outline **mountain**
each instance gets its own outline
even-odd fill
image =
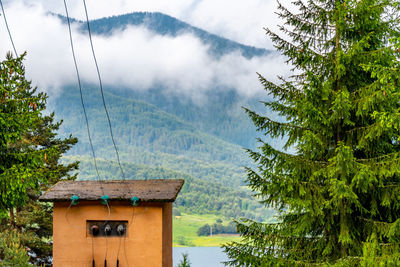
[[[255,128],[243,111],[242,105],[265,112],[264,106],[255,99],[240,97],[234,88],[209,88],[202,103],[196,103],[188,97],[171,93],[161,85],[146,90],[108,86],[104,88],[106,101],[111,119],[114,135],[128,179],[147,179],[183,177],[188,182],[176,204],[176,208],[185,212],[204,212],[208,206],[210,211],[226,216],[244,216],[260,219],[265,218],[265,211],[250,195],[249,191],[244,188],[246,176],[243,166],[252,166],[243,148],[254,148],[256,144],[255,140],[258,135]],[[191,33],[210,46],[210,53],[216,58],[234,51],[238,51],[248,58],[266,55],[269,51],[237,43],[192,26],[167,15],[156,13],[140,12],[90,21],[93,34],[109,35],[130,25],[145,27],[157,34],[175,36],[187,33]],[[65,159],[67,161],[75,159],[81,160],[79,179],[96,179],[92,161],[88,158],[91,154],[77,85],[68,85],[63,88],[61,95],[51,101],[58,119],[65,120],[61,129],[61,135],[67,135],[71,133],[79,138],[79,143],[73,148]],[[83,92],[91,130],[93,143],[101,172],[100,179],[121,179],[122,175],[116,167],[114,149],[112,144],[98,86],[84,83]],[[81,29],[85,30],[83,22],[76,20],[72,22],[82,24]]]
[[[122,97],[107,92],[106,96],[114,132],[123,164],[123,168],[127,179],[185,179],[185,185],[176,202],[174,207],[181,212],[196,214],[212,213],[227,217],[245,217],[262,220],[272,213],[264,208],[243,185],[245,174],[242,166],[251,164],[241,147],[235,144],[227,142],[215,136],[202,132],[188,122],[182,120],[148,103],[130,98]],[[56,112],[58,119],[64,119],[60,134],[65,135],[72,133],[79,138],[79,142],[63,160],[69,162],[76,160],[80,161],[79,179],[97,179],[92,158],[90,156],[89,144],[81,110],[79,92],[72,87],[66,89],[56,102]],[[101,100],[94,87],[85,91],[84,98],[87,103],[86,107],[91,128],[93,144],[97,155],[97,163],[101,179],[114,180],[123,178],[115,160],[115,156],[108,130],[107,122],[102,109]]]
[[[203,92],[205,101],[196,102],[188,96],[171,92],[160,84],[147,89],[139,88],[133,88],[109,87],[105,89],[116,95],[143,101],[154,105],[162,110],[190,123],[195,127],[206,133],[214,135],[245,148],[255,148],[258,135],[254,126],[243,111],[242,106],[261,112],[266,112],[264,107],[257,98],[244,98],[238,94],[235,88],[216,85]],[[187,33],[193,34],[210,47],[209,52],[216,57],[238,51],[249,58],[267,55],[272,52],[268,50],[244,45],[194,27],[171,16],[156,12],[137,12],[133,13],[99,19],[90,21],[92,33],[102,35],[110,35],[129,26],[137,26],[146,28],[159,35],[165,35],[176,36]],[[87,31],[86,22],[72,19],[73,23],[79,23],[82,31]],[[58,15],[61,20],[66,21],[65,17]],[[253,78],[256,79],[256,73]]]
[[[131,98],[122,97],[106,92],[106,97],[114,133],[120,152],[122,160],[138,164],[145,164],[151,166],[161,166],[186,173],[205,180],[221,183],[227,183],[233,187],[243,184],[244,170],[240,167],[249,164],[249,160],[241,147],[210,134],[204,133],[191,124],[148,103]],[[68,87],[63,90],[62,95],[55,100],[56,114],[58,118],[65,120],[60,133],[65,135],[72,133],[80,139],[79,143],[71,149],[70,155],[90,155],[90,149],[81,106],[79,92],[74,87]],[[105,159],[115,160],[115,154],[109,134],[108,126],[100,96],[96,88],[89,88],[83,92],[90,125],[94,147],[98,156]]]
[[[139,26],[143,26],[152,31],[160,35],[165,35],[176,36],[185,33],[190,33],[196,36],[206,44],[210,45],[210,50],[214,55],[219,56],[236,51],[240,51],[242,55],[248,58],[265,55],[270,53],[270,51],[263,49],[241,44],[208,32],[172,17],[162,13],[154,12],[136,12],[128,14],[99,19],[91,21],[90,24],[95,33],[100,34],[111,34],[116,30],[120,30],[132,25]]]
[[[238,51],[247,58],[251,58],[268,54],[272,52],[265,49],[244,45],[222,37],[208,32],[165,14],[157,12],[136,12],[127,14],[103,18],[90,21],[91,30],[94,34],[105,35],[111,35],[116,31],[122,30],[129,26],[142,26],[159,35],[166,35],[175,37],[186,33],[190,33],[197,37],[210,47],[210,52],[215,56],[219,56],[230,53],[234,51]],[[80,28],[83,32],[87,30],[86,22],[78,20],[72,19],[71,22],[81,24]],[[56,15],[65,22],[66,18],[60,15]]]

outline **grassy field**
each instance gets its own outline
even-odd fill
[[[206,224],[215,224],[217,219],[223,219],[223,224],[227,224],[230,222],[228,220],[220,218],[219,216],[213,215],[191,215],[182,213],[182,216],[175,216],[173,220],[173,246],[177,247],[188,246],[219,246],[224,243],[231,241],[239,240],[240,237],[237,235],[213,235],[212,237],[208,236],[197,236],[197,230],[202,226]]]

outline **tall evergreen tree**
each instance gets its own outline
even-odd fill
[[[43,263],[51,254],[52,219],[51,214],[52,207],[37,201],[41,191],[44,191],[61,179],[74,179],[76,175],[70,175],[69,172],[78,168],[78,162],[73,162],[65,166],[59,162],[62,155],[76,143],[77,139],[71,136],[64,139],[57,138],[57,132],[62,122],[54,122],[54,114],[45,114],[47,95],[43,93],[38,93],[36,88],[31,88],[31,82],[26,80],[24,68],[22,62],[25,55],[15,59],[9,53],[5,61],[0,62],[0,217],[1,221],[0,231],[11,229],[18,231],[23,245],[33,252],[34,257]]]
[[[280,77],[280,83],[273,83],[260,75],[259,79],[273,100],[265,102],[265,106],[281,116],[283,121],[275,121],[250,110],[246,110],[258,129],[273,138],[287,137],[284,149],[277,149],[260,139],[260,150],[248,152],[258,166],[258,170],[248,169],[248,183],[266,205],[276,208],[278,215],[277,223],[267,224],[244,219],[237,222],[237,228],[243,238],[242,242],[234,242],[223,246],[230,259],[227,265],[236,266],[293,266],[328,265],[357,266],[363,263],[367,266],[394,266],[400,262],[400,101],[399,51],[398,2],[388,0],[296,0],[292,9],[278,3],[279,15],[286,22],[280,28],[285,38],[267,29],[267,33],[272,39],[278,51],[285,55],[293,68],[293,76],[288,78]],[[290,147],[295,153],[286,152]]]

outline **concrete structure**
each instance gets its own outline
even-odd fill
[[[41,201],[54,202],[53,225],[53,262],[55,267],[67,267],[93,266],[93,259],[96,266],[104,266],[107,259],[107,266],[117,266],[117,258],[121,267],[129,266],[142,267],[172,267],[172,203],[176,198],[184,182],[183,180],[148,180],[146,181],[106,181],[102,182],[88,181],[67,181],[58,183],[47,191],[40,199]],[[107,236],[94,235],[93,225],[99,225],[102,232],[106,225],[111,225],[113,229]],[[122,224],[126,232],[122,235],[115,235],[118,224]],[[130,200],[133,196],[137,197],[141,200],[139,206],[132,206]],[[75,195],[79,197],[79,202],[76,206],[72,204],[70,198]],[[100,198],[105,195],[109,196],[108,205],[102,204]]]

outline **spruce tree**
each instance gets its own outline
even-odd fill
[[[11,230],[16,231],[22,245],[32,251],[31,255],[36,255],[31,259],[36,263],[44,263],[50,259],[52,246],[50,241],[52,236],[52,205],[37,202],[40,194],[61,179],[76,179],[75,174],[70,175],[70,171],[77,170],[78,166],[77,162],[66,165],[60,163],[60,157],[76,143],[77,139],[71,136],[67,138],[58,138],[57,133],[62,122],[54,122],[54,113],[45,114],[47,95],[37,91],[25,77],[25,70],[22,62],[25,54],[15,59],[8,53],[6,60],[0,62],[0,220],[0,232]],[[3,253],[0,248],[0,260]]]
[[[280,27],[283,37],[268,29],[266,31],[273,41],[277,50],[286,56],[293,69],[292,77],[279,77],[280,82],[274,83],[259,75],[259,79],[272,99],[265,102],[265,107],[281,117],[278,121],[246,109],[257,128],[271,138],[286,138],[285,146],[279,150],[260,138],[259,150],[247,151],[259,168],[248,170],[248,185],[265,204],[277,210],[277,222],[270,224],[243,219],[237,221],[237,229],[243,238],[241,242],[233,242],[223,246],[230,259],[226,264],[233,266],[325,266],[329,265],[352,266],[397,266],[400,260],[400,89],[398,3],[388,0],[295,0],[290,8],[278,3],[278,13],[285,23]]]

